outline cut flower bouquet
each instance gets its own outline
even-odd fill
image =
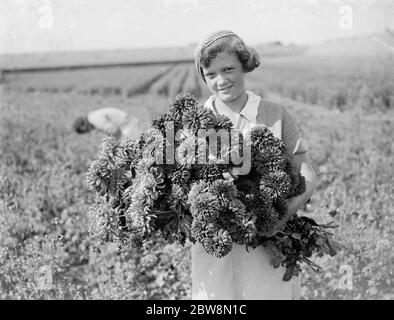
[[[234,130],[231,121],[225,116],[216,114],[208,108],[200,106],[192,95],[183,93],[176,96],[170,105],[168,112],[153,121],[151,126],[136,139],[117,140],[111,137],[106,138],[96,159],[91,163],[87,177],[89,187],[97,193],[97,200],[89,211],[90,230],[92,234],[106,241],[115,241],[122,245],[141,246],[144,242],[162,238],[171,243],[200,242],[208,254],[221,258],[230,253],[234,243],[250,248],[263,246],[271,253],[273,267],[283,266],[287,269],[282,279],[287,280],[300,273],[300,263],[306,263],[317,272],[321,268],[309,259],[313,253],[335,255],[338,246],[328,229],[336,226],[319,224],[312,219],[295,215],[272,237],[268,236],[287,213],[287,199],[305,193],[305,179],[292,165],[282,141],[276,138],[267,127],[257,126],[245,133]],[[233,168],[239,168],[245,173],[234,180],[225,178]]]

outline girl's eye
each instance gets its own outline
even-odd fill
[[[227,73],[229,73],[233,71],[233,68],[226,68],[225,71]]]
[[[215,76],[214,75],[213,73],[209,73],[204,76],[211,79]]]

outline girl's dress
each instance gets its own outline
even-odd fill
[[[300,299],[300,280],[298,276],[287,282],[283,281],[284,267],[274,269],[271,264],[271,258],[263,247],[249,248],[247,252],[245,246],[234,244],[230,253],[224,257],[219,259],[207,253],[200,243],[196,243],[192,248],[192,299],[210,300],[214,299],[223,300],[267,300],[272,299],[281,300]],[[248,99],[246,104],[239,114],[221,104],[215,104],[215,96],[211,96],[204,105],[217,113],[227,115],[233,123],[234,127],[243,131],[260,124],[266,125],[276,137],[283,141],[290,155],[306,152],[301,142],[301,134],[297,124],[282,105],[264,101],[252,92],[248,91]]]

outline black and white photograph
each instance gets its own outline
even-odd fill
[[[2,0],[0,4],[0,300],[151,300],[142,313],[160,318],[199,315],[247,315],[247,302],[253,300],[394,300],[394,0]],[[161,300],[189,301],[188,309],[153,302]]]

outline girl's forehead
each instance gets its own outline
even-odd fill
[[[240,62],[236,54],[234,53],[224,51],[224,52],[219,53],[211,62],[209,67],[205,69],[208,69],[222,66],[227,65],[239,64]]]

